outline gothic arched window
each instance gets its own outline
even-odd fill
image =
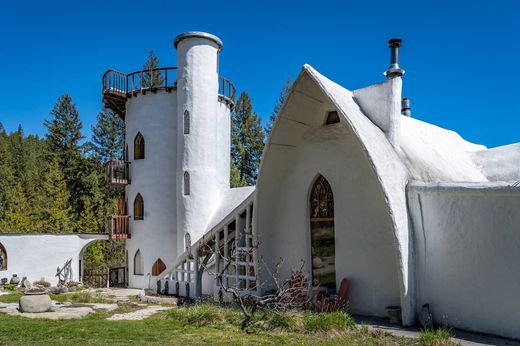
[[[142,197],[140,193],[138,193],[134,200],[134,211],[133,216],[134,220],[143,220],[144,218],[144,202]]]
[[[330,185],[326,179],[320,174],[314,182],[311,190],[310,199],[310,229],[311,233],[312,275],[315,284],[326,287],[332,291],[336,290],[335,251],[334,201],[333,193]]]
[[[184,195],[190,195],[190,176],[188,172],[186,170],[184,173]]]
[[[134,160],[144,159],[145,157],[145,143],[143,135],[139,132],[138,132],[134,140]]]
[[[134,275],[144,275],[144,268],[142,255],[139,249],[135,252],[133,264],[134,264]]]
[[[7,253],[5,248],[0,242],[0,271],[8,270],[7,269]]]

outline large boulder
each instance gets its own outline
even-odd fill
[[[21,297],[19,303],[19,307],[21,312],[30,313],[37,313],[49,311],[51,309],[52,303],[49,295],[45,294],[39,295],[26,295]]]

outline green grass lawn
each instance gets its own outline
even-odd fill
[[[144,345],[198,345],[202,344],[223,345],[364,345],[428,345],[431,340],[427,343],[418,339],[398,338],[379,330],[370,330],[365,327],[356,326],[346,313],[316,314],[310,312],[286,314],[258,314],[258,323],[247,332],[240,331],[241,313],[235,309],[217,307],[207,304],[203,304],[192,307],[183,307],[159,313],[145,320],[137,321],[106,321],[107,316],[128,311],[129,307],[122,306],[112,313],[100,312],[94,313],[80,320],[64,320],[58,321],[11,316],[0,313],[0,345]],[[12,302],[16,297],[0,296],[2,301]]]

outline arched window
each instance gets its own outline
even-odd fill
[[[144,138],[140,132],[138,132],[134,140],[134,160],[144,159],[145,157],[145,143]]]
[[[332,291],[336,290],[335,251],[334,201],[332,190],[327,180],[320,174],[314,182],[311,190],[310,199],[310,228],[311,234],[312,274],[314,283],[318,285],[326,287]]]
[[[133,261],[134,267],[134,275],[144,275],[144,270],[143,259],[140,250],[138,249],[135,254],[134,257],[134,263]]]
[[[0,242],[0,271],[4,271],[7,270],[7,253],[5,248]]]
[[[190,114],[188,110],[185,110],[184,113],[184,134],[189,134],[190,132]]]
[[[184,195],[190,195],[190,176],[188,172],[186,170],[184,173]]]
[[[133,216],[134,220],[143,220],[144,218],[144,202],[142,197],[140,193],[138,193],[134,200],[134,211]]]
[[[166,271],[166,266],[162,260],[159,257],[156,262],[153,264],[152,269],[152,276],[157,276],[161,274],[165,269]]]

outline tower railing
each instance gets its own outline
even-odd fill
[[[154,93],[161,89],[170,92],[177,87],[177,67],[165,67],[159,68],[145,69],[127,74],[111,69],[104,73],[102,79],[102,95],[105,106],[111,109],[123,119],[124,119],[126,111],[126,100],[139,94],[145,94],[150,91]],[[218,97],[219,101],[225,103],[233,111],[235,103],[236,90],[232,82],[225,78],[219,76],[218,83]]]
[[[219,88],[218,92],[219,96],[219,101],[226,103],[231,109],[233,111],[235,103],[236,90],[235,87],[232,82],[231,82],[227,79],[223,77],[219,76]]]
[[[124,186],[130,184],[129,165],[129,161],[119,160],[111,160],[106,163],[105,168],[105,179],[108,184],[112,186]]]

